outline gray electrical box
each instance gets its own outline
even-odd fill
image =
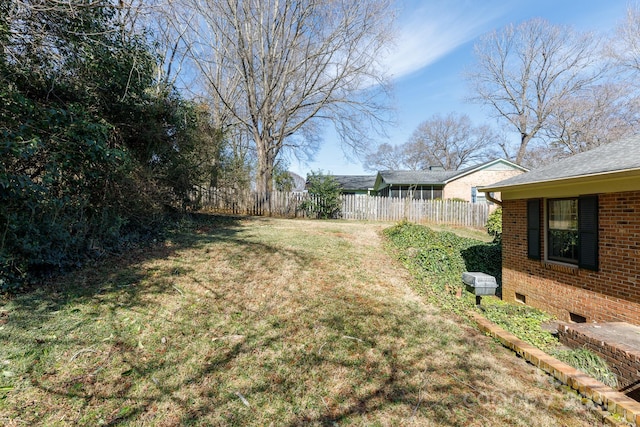
[[[467,291],[471,292],[477,296],[495,295],[497,284],[495,277],[485,273],[479,272],[464,272],[462,275],[462,280],[466,287]]]

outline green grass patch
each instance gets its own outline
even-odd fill
[[[566,363],[588,374],[594,378],[611,387],[617,390],[618,384],[617,378],[603,359],[586,349],[573,349],[569,350],[557,349],[552,352],[553,356]]]
[[[581,426],[594,421],[581,405],[546,382],[531,388],[536,377],[532,370],[479,333],[424,302],[407,286],[410,275],[384,252],[379,232],[382,226],[368,223],[191,217],[177,223],[163,242],[70,274],[35,291],[18,295],[0,302],[0,425],[234,426],[417,425],[492,425]]]

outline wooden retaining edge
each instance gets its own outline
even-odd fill
[[[473,318],[478,325],[479,329],[498,340],[506,347],[512,350],[532,364],[553,376],[557,379],[575,390],[585,397],[600,405],[613,414],[618,414],[621,418],[634,425],[640,427],[640,403],[598,381],[576,369],[548,355],[540,350],[525,342],[483,317],[477,313],[472,313]]]

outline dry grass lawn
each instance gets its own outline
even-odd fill
[[[179,426],[183,425],[328,426],[500,426],[585,426],[599,423],[576,397],[557,390],[550,379],[474,329],[426,304],[412,289],[410,276],[383,251],[379,224],[266,219],[211,219],[185,225],[163,244],[67,276],[43,289],[0,302],[0,424],[8,426],[40,425],[53,426],[82,425]]]

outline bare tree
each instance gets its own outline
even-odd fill
[[[503,137],[494,131],[491,127],[486,125],[474,126],[468,116],[451,113],[444,117],[437,114],[426,120],[419,125],[406,143],[398,145],[383,144],[379,146],[377,151],[368,155],[365,162],[365,168],[372,171],[381,170],[397,170],[401,169],[416,170],[427,169],[433,166],[439,166],[447,170],[457,170],[463,166],[497,157],[498,148],[503,141]]]
[[[372,128],[382,131],[386,112],[378,92],[386,90],[384,75],[378,62],[389,41],[394,14],[390,0],[353,1],[349,0],[222,0],[216,1],[182,0],[182,6],[174,8],[176,25],[189,27],[188,44],[190,58],[200,71],[214,104],[224,110],[230,118],[230,125],[245,128],[255,143],[258,162],[257,188],[265,193],[271,190],[274,164],[281,151],[288,148],[296,152],[313,152],[318,141],[320,123],[333,122],[345,145],[359,151],[368,145]]]
[[[158,88],[170,86],[177,86],[180,78],[185,78],[186,73],[182,73],[185,62],[184,40],[187,29],[186,25],[174,25],[173,16],[171,12],[173,0],[117,0],[120,8],[119,14],[125,31],[131,28],[142,28],[149,32],[153,40],[154,52],[159,60],[158,66],[156,70],[156,79]],[[185,85],[182,81],[183,90]]]
[[[572,155],[598,146],[640,131],[640,117],[638,113],[640,104],[639,87],[637,83],[637,77],[640,70],[640,9],[632,7],[627,10],[626,18],[618,27],[613,40],[605,46],[605,60],[613,59],[614,73],[606,75],[606,82],[590,85],[577,92],[558,100],[554,105],[547,124],[541,132],[556,157]]]
[[[370,171],[391,170],[396,170],[403,169],[407,167],[405,160],[404,145],[393,145],[386,143],[379,145],[376,151],[368,154],[365,158],[364,167],[365,169]],[[409,167],[409,169],[417,169],[413,168]]]
[[[487,125],[474,126],[468,116],[451,113],[444,117],[437,114],[421,123],[413,133],[405,147],[406,162],[416,164],[418,169],[425,169],[431,166],[440,166],[447,170],[457,170],[472,163],[486,160],[494,154],[494,149],[503,139]]]
[[[640,5],[633,7],[629,7],[627,11],[626,19],[618,26],[615,43],[612,43],[615,47],[610,51],[617,64],[628,71],[633,75],[637,75],[640,70]]]
[[[637,109],[637,99],[629,94],[629,86],[619,82],[596,85],[575,95],[566,97],[558,102],[549,116],[548,123],[542,132],[549,145],[555,152],[555,157],[564,157],[579,153],[613,141],[640,131]]]
[[[602,76],[604,64],[598,52],[598,43],[591,33],[581,34],[565,26],[553,25],[542,19],[533,19],[516,26],[510,25],[500,31],[495,31],[485,36],[475,47],[476,63],[468,74],[468,78],[476,94],[472,100],[490,107],[498,118],[504,120],[507,125],[518,132],[520,140],[514,160],[518,163],[523,163],[529,142],[546,126],[555,108],[569,97],[578,94],[597,81]]]

